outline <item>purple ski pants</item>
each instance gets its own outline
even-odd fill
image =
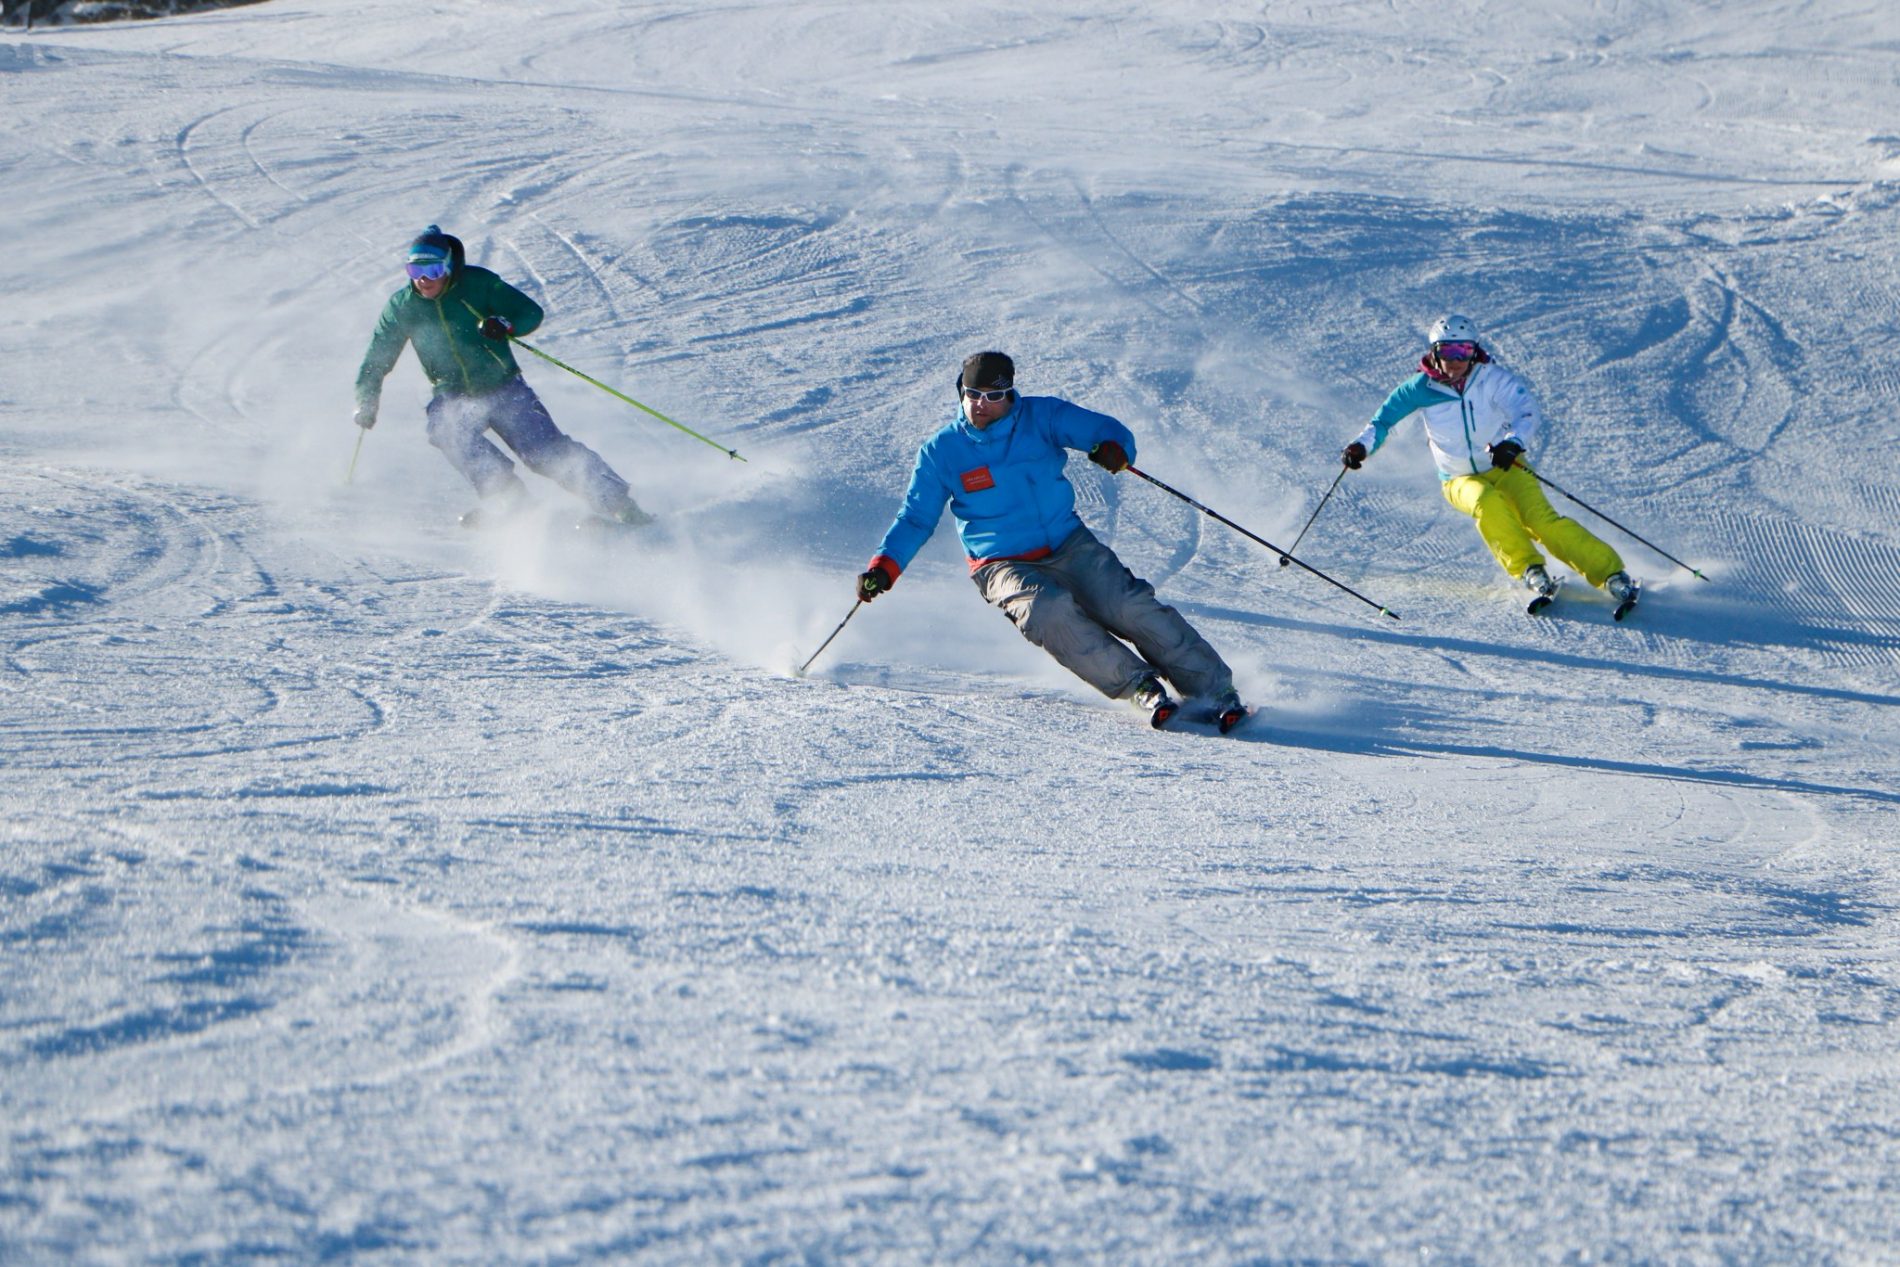
[[[484,498],[521,487],[512,462],[486,435],[492,430],[531,470],[554,481],[598,512],[610,513],[627,498],[627,484],[596,453],[561,432],[540,400],[522,377],[516,376],[494,391],[478,395],[437,394],[427,406],[427,437]]]

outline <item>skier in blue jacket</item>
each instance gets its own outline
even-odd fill
[[[965,359],[958,381],[959,415],[922,445],[901,510],[857,583],[857,597],[864,603],[887,591],[933,533],[948,501],[976,584],[986,601],[1002,609],[1025,637],[1110,698],[1130,698],[1160,728],[1180,709],[1161,679],[1210,703],[1224,730],[1244,715],[1230,668],[1178,611],[1157,601],[1152,585],[1134,576],[1084,525],[1076,512],[1074,489],[1065,476],[1066,449],[1082,450],[1111,473],[1128,468],[1136,447],[1132,433],[1118,420],[1054,397],[1021,397],[1014,388],[1014,363],[1003,353],[986,350]]]

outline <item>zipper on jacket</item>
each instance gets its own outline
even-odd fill
[[[472,393],[472,380],[467,367],[457,348],[453,334],[446,317],[446,312],[440,296],[435,300],[431,300],[445,335],[447,346],[459,369],[463,380],[461,391],[465,394]]]
[[[1475,414],[1469,403],[1468,392],[1483,365],[1475,365],[1464,381],[1455,388],[1460,403],[1461,417],[1466,443],[1468,461],[1473,475],[1481,474],[1473,441],[1474,435]]]

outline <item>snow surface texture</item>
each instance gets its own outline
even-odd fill
[[[184,20],[0,35],[6,318],[0,325],[0,1261],[1892,1263],[1900,1237],[1900,973],[1895,936],[1900,630],[1898,10],[1870,3],[942,3],[281,0]],[[1540,469],[1715,578],[1706,585],[1606,528],[1648,590],[1625,626],[1579,579],[1537,620],[1439,493],[1415,428],[1342,483],[1300,554],[1403,616],[1395,624],[1140,481],[1072,465],[1089,522],[1226,654],[1259,714],[1234,736],[1158,732],[1068,678],[971,592],[948,523],[893,593],[857,615],[806,681],[788,673],[836,625],[967,351],[1014,352],[1022,383],[1126,418],[1146,469],[1280,544],[1297,534],[1351,437],[1447,308],[1471,314],[1553,417]],[[529,356],[525,371],[566,429],[610,458],[663,523],[630,544],[564,540],[567,499],[543,480],[526,531],[471,538],[452,526],[470,496],[421,433],[422,378],[405,358],[349,484],[351,377],[410,235],[434,220],[549,308],[535,344],[742,452],[740,465]]]

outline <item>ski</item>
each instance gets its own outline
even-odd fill
[[[521,520],[526,513],[527,507],[519,500],[498,499],[485,501],[460,514],[457,519],[458,526],[471,533],[490,531]]]
[[[573,525],[576,533],[600,540],[614,540],[634,535],[653,521],[649,519],[632,523],[591,515],[586,515],[577,519]]]
[[[460,514],[457,521],[460,528],[470,532],[478,532],[496,527],[512,516],[513,511],[492,507],[478,506]]]
[[[597,542],[615,542],[634,536],[656,520],[628,499],[618,510],[612,513],[593,511],[582,513],[573,523],[574,531],[581,536]]]
[[[1213,726],[1223,735],[1230,733],[1252,715],[1252,710],[1241,703],[1236,696],[1210,704],[1197,707],[1190,712],[1190,720],[1196,724]]]
[[[1632,590],[1627,596],[1618,601],[1613,613],[1613,620],[1620,622],[1636,607],[1640,594],[1640,590]]]
[[[1555,594],[1536,594],[1528,602],[1525,607],[1527,614],[1535,615],[1540,613],[1550,606],[1554,600]]]
[[[1180,707],[1179,703],[1171,698],[1164,698],[1162,702],[1155,706],[1150,715],[1150,724],[1156,730],[1164,729],[1177,713]]]

